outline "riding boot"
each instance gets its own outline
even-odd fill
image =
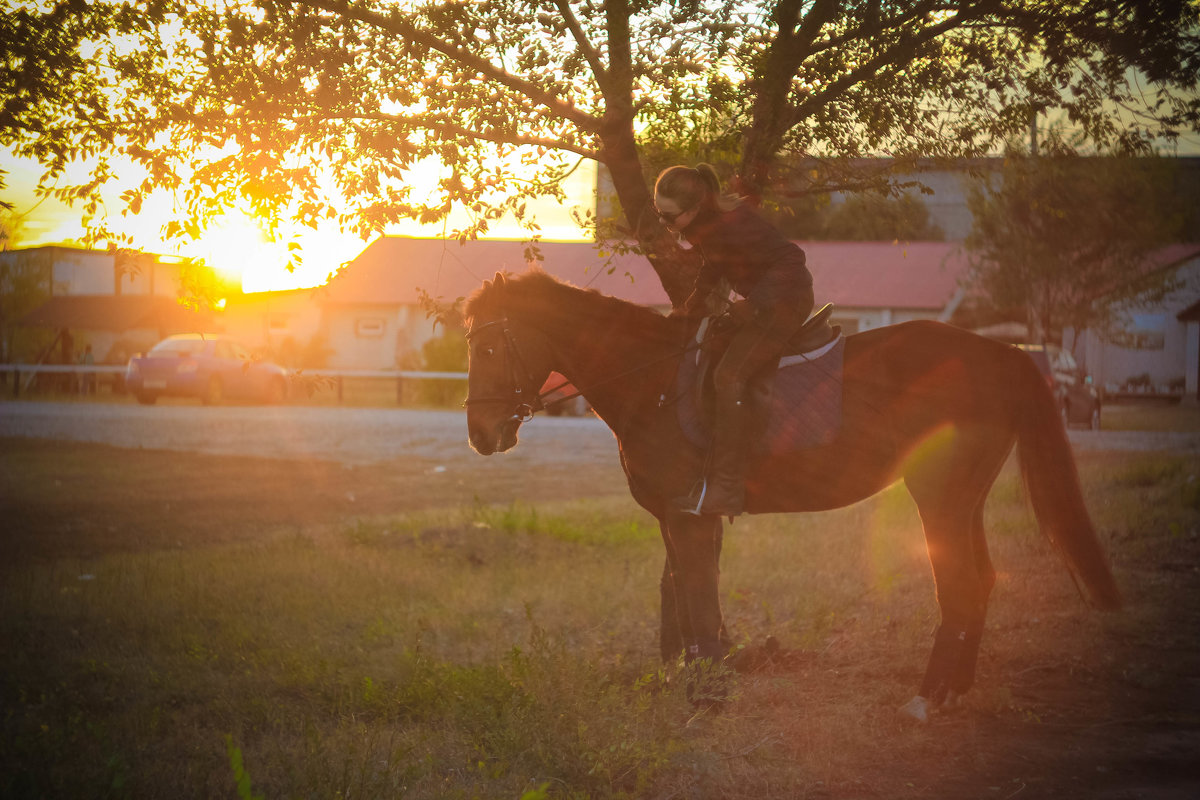
[[[714,435],[710,463],[707,476],[689,496],[676,501],[678,508],[693,514],[713,514],[733,517],[743,512],[745,474],[748,456],[745,440],[748,413],[744,404],[739,401],[727,409],[719,409],[714,424]]]

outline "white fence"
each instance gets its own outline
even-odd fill
[[[338,402],[342,402],[345,379],[363,378],[389,380],[396,382],[396,396],[399,401],[404,382],[408,380],[466,380],[468,374],[464,372],[417,371],[405,370],[353,370],[306,369],[290,371],[291,376],[302,379],[329,380],[336,384]],[[73,384],[78,386],[84,376],[110,375],[115,378],[122,377],[126,370],[125,366],[115,365],[69,365],[0,364],[0,374],[8,384],[8,376],[11,376],[11,397],[19,397],[21,392],[26,390],[38,374],[64,374],[74,376]]]

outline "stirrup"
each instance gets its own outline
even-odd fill
[[[687,496],[676,498],[673,502],[674,507],[678,510],[696,516],[701,516],[703,512],[701,511],[704,500],[707,494],[707,478],[701,478],[697,483],[693,485],[692,489]]]

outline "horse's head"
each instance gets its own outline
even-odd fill
[[[487,281],[468,303],[467,314],[470,319],[470,329],[467,335],[469,350],[467,417],[469,440],[472,447],[482,455],[504,452],[516,445],[520,426],[542,407],[540,389],[551,371],[547,338],[511,315],[512,307],[505,302],[507,282],[503,274],[497,273],[494,281]]]

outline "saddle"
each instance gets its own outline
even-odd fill
[[[840,326],[833,326],[828,322],[833,310],[833,303],[827,303],[808,318],[794,334],[789,338],[783,351],[782,357],[802,354],[818,349],[836,338],[840,332]],[[694,337],[702,354],[711,358],[712,365],[718,362],[740,327],[727,315],[714,315],[702,319]]]
[[[728,316],[715,316],[702,319],[694,338],[700,345],[695,355],[686,356],[677,379],[677,390],[681,399],[681,421],[686,429],[702,431],[706,440],[711,429],[715,406],[715,391],[713,387],[713,372],[737,331],[737,325]],[[833,303],[827,303],[814,313],[789,339],[781,356],[779,368],[814,361],[841,342],[841,328],[828,322],[833,310]],[[748,404],[752,422],[747,433],[755,451],[767,450],[771,444],[765,441],[771,416],[778,370],[765,370],[751,378],[743,402]]]

